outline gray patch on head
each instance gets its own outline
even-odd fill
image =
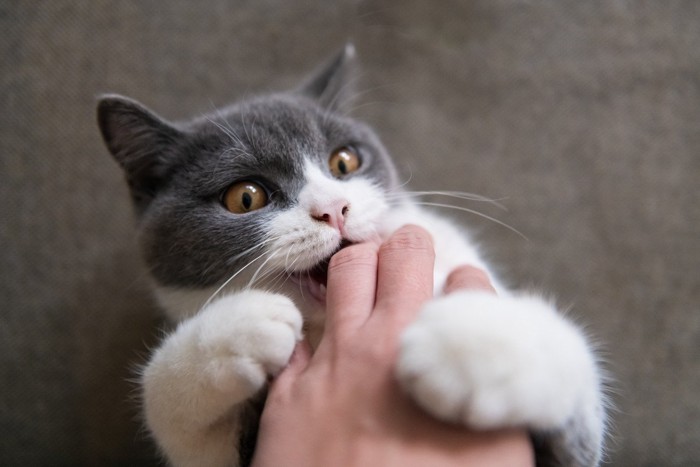
[[[266,240],[266,233],[276,214],[295,205],[299,193],[304,185],[304,160],[308,158],[329,174],[328,157],[334,149],[347,145],[355,146],[362,156],[362,165],[356,176],[368,177],[388,191],[396,186],[396,174],[393,164],[373,131],[365,125],[334,113],[321,103],[336,102],[318,82],[331,83],[337,91],[343,88],[331,69],[321,70],[321,81],[311,79],[302,92],[264,96],[240,103],[180,125],[170,124],[133,100],[112,96],[105,99],[99,105],[99,122],[108,147],[125,171],[139,217],[144,255],[154,277],[161,285],[191,288],[206,287],[219,284],[262,253],[258,247]],[[262,209],[244,214],[233,214],[226,210],[221,201],[222,195],[234,182],[252,179],[266,188],[270,203]],[[344,68],[344,59],[340,56],[330,66]],[[310,90],[322,93],[322,101],[310,96]]]

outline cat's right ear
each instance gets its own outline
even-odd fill
[[[125,172],[128,182],[136,201],[145,201],[153,196],[161,184],[171,165],[175,148],[184,136],[181,131],[136,101],[122,96],[114,95],[105,95],[100,98],[97,107],[97,118],[100,131],[108,149]]]
[[[353,84],[356,56],[356,51],[353,43],[349,43],[327,63],[322,66],[303,83],[299,90],[303,94],[314,99],[324,108],[335,111],[341,110],[347,104],[353,94]]]

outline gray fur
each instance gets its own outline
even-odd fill
[[[332,74],[333,69],[341,70],[351,57],[345,49],[331,64],[331,70],[325,69],[298,92],[259,97],[201,117],[183,124],[171,124],[132,100],[117,96],[108,96],[99,101],[98,121],[108,147],[126,173],[141,225],[143,252],[154,277],[161,285],[194,288],[219,284],[254,257],[255,253],[238,256],[263,241],[262,228],[269,222],[272,211],[287,209],[294,204],[303,182],[303,157],[315,159],[323,170],[327,170],[327,156],[333,149],[350,144],[362,153],[363,161],[360,173],[368,175],[388,190],[396,184],[395,168],[375,134],[365,125],[332,113],[314,101],[310,93],[315,91],[321,101],[334,105],[340,101],[333,95],[344,88]],[[233,182],[254,179],[267,189],[271,203],[263,209],[244,215],[232,215],[221,204],[221,195]]]

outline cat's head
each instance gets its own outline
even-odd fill
[[[98,104],[98,122],[107,147],[124,170],[138,216],[145,259],[159,285],[179,289],[205,288],[220,285],[237,273],[248,282],[256,275],[281,282],[291,277],[315,284],[322,282],[323,265],[334,252],[347,243],[360,242],[375,236],[377,227],[388,207],[387,194],[396,188],[396,172],[383,146],[370,127],[342,115],[355,50],[349,46],[295,91],[256,97],[180,124],[168,122],[135,101],[119,96],[104,96]]]

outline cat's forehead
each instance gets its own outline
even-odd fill
[[[305,99],[282,95],[278,96],[261,98],[241,103],[215,115],[214,118],[228,124],[229,128],[243,133],[239,135],[241,141],[261,144],[271,140],[287,140],[319,138],[323,133],[324,116],[322,111],[315,105]],[[331,122],[326,118],[325,123]]]
[[[263,98],[241,103],[210,114],[195,121],[192,128],[194,136],[188,150],[190,163],[182,174],[186,183],[197,185],[200,189],[214,191],[221,188],[236,179],[274,180],[278,184],[285,184],[289,190],[295,191],[303,181],[305,164],[309,161],[325,165],[329,153],[338,145],[347,143],[351,131],[334,117],[325,113],[312,102],[302,98],[280,96]]]
[[[246,155],[253,156],[258,162],[270,158],[320,157],[327,158],[327,152],[339,145],[346,144],[351,140],[362,139],[363,126],[349,119],[333,114],[321,108],[311,100],[298,96],[280,95],[266,97],[244,102],[209,115],[198,122],[198,131],[224,150],[238,152],[244,159]]]
[[[179,184],[203,193],[218,193],[236,180],[256,180],[264,182],[292,199],[306,181],[305,169],[309,163],[317,166],[330,177],[329,159],[339,148],[350,146],[358,151],[362,160],[362,174],[390,186],[395,180],[394,169],[380,142],[369,127],[348,117],[338,115],[320,107],[316,102],[302,96],[282,95],[248,101],[217,111],[194,122],[190,130],[194,134],[185,149],[187,162],[178,173]]]

